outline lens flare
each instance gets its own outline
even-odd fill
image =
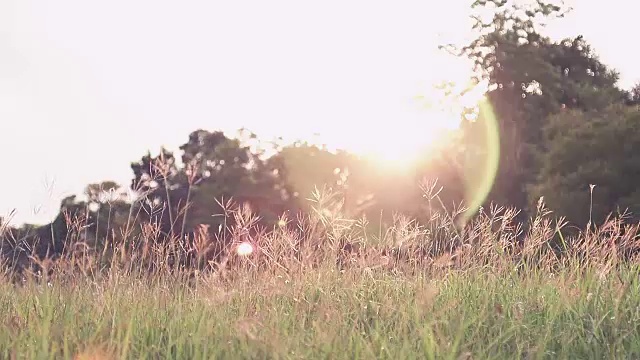
[[[238,255],[243,256],[247,256],[253,253],[253,247],[250,243],[246,242],[241,242],[237,247],[236,251]]]
[[[463,226],[470,220],[487,198],[494,184],[498,169],[500,154],[500,145],[498,124],[495,112],[489,100],[485,98],[479,104],[479,113],[475,125],[480,127],[476,133],[474,141],[478,151],[474,154],[473,158],[468,159],[465,176],[466,194],[465,199],[468,206],[467,210],[460,219],[459,225]]]

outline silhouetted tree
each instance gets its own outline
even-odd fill
[[[622,213],[629,209],[637,220],[640,214],[640,158],[636,150],[640,148],[640,112],[637,108],[620,105],[613,105],[602,111],[589,111],[571,110],[553,116],[545,129],[545,135],[548,140],[548,148],[542,157],[542,167],[537,179],[536,185],[532,187],[532,201],[543,195],[548,206],[560,216],[566,216],[569,221],[576,225],[585,226],[591,218],[595,223],[601,223],[609,213],[618,211]]]
[[[612,103],[624,101],[625,93],[615,86],[619,75],[600,62],[581,36],[556,43],[541,34],[541,19],[562,17],[565,13],[561,6],[541,1],[522,6],[505,1],[476,1],[474,6],[487,10],[490,3],[495,7],[493,18],[487,21],[479,17],[475,28],[479,33],[478,37],[457,54],[467,56],[474,61],[476,69],[489,86],[487,97],[497,124],[500,136],[499,145],[500,153],[499,172],[488,200],[521,208],[527,207],[526,185],[534,180],[539,165],[536,161],[536,154],[544,150],[542,131],[547,118],[551,115],[567,109],[602,110]],[[469,130],[475,132],[474,127],[470,125]]]

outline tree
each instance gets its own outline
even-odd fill
[[[308,199],[316,188],[320,189],[324,186],[328,186],[336,190],[341,190],[343,184],[340,181],[339,173],[351,165],[348,157],[343,151],[331,152],[318,146],[303,142],[298,142],[284,148],[270,159],[274,161],[278,161],[286,171],[285,178],[288,185],[296,196],[302,199]],[[306,207],[306,200],[301,206]]]
[[[466,56],[472,59],[479,78],[487,82],[489,90],[486,96],[500,136],[498,144],[487,144],[500,147],[499,170],[488,200],[521,208],[527,208],[526,185],[534,181],[539,163],[536,156],[544,150],[542,130],[548,116],[568,109],[601,110],[611,103],[624,101],[625,93],[616,87],[618,74],[602,64],[582,37],[555,42],[540,34],[545,19],[561,18],[566,12],[561,5],[540,1],[521,6],[504,0],[484,1],[475,1],[474,7],[487,11],[489,4],[494,7],[493,17],[488,21],[478,16],[475,28],[480,35],[456,54]],[[472,125],[466,128],[473,133],[477,131]]]
[[[596,223],[601,223],[610,212],[630,210],[638,220],[640,213],[640,157],[636,151],[640,146],[640,113],[637,108],[615,104],[602,111],[591,111],[569,110],[551,117],[544,131],[548,144],[547,150],[542,157],[542,167],[535,184],[531,189],[532,201],[543,196],[549,208],[556,211],[558,215],[566,216],[568,221],[583,227],[591,220]]]
[[[240,139],[229,138],[219,131],[212,132],[200,129],[190,134],[187,142],[180,146],[182,164],[178,165],[173,154],[163,149],[159,155],[153,158],[149,153],[131,167],[134,172],[133,187],[143,194],[141,202],[149,220],[159,223],[163,234],[169,236],[184,235],[193,231],[200,225],[208,225],[215,229],[224,223],[230,225],[231,219],[223,219],[224,209],[222,204],[232,200],[253,205],[255,211],[259,207],[260,222],[266,225],[275,223],[280,215],[277,210],[287,209],[291,207],[291,192],[284,178],[286,171],[284,163],[276,157],[272,158],[266,157],[263,150],[254,149]],[[253,133],[249,139],[257,139]]]
[[[183,152],[182,160],[185,165],[184,171],[190,183],[192,191],[189,197],[191,205],[188,211],[187,230],[199,224],[220,225],[222,220],[211,216],[221,214],[223,210],[219,203],[227,199],[252,204],[255,209],[260,208],[259,214],[264,224],[274,224],[280,214],[271,210],[288,208],[291,195],[290,190],[284,180],[286,173],[285,165],[277,158],[266,158],[261,151],[252,150],[250,146],[242,143],[240,139],[230,139],[221,132],[211,132],[204,130],[197,130],[190,134],[189,141],[180,147]],[[274,204],[271,209],[265,204]],[[253,133],[249,138],[256,139]]]

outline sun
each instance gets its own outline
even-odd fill
[[[353,139],[351,145],[352,150],[380,166],[399,169],[407,167],[448,145],[463,121],[463,109],[479,102],[481,92],[474,89],[468,93],[467,98],[450,99],[442,93],[435,90],[420,99],[416,99],[412,104],[398,109],[394,118],[381,121],[367,129],[367,140],[360,143],[357,139]],[[473,95],[474,99],[470,99]]]
[[[411,102],[406,102],[396,109],[392,119],[381,119],[368,127],[366,137],[351,138],[349,150],[358,154],[383,167],[399,169],[407,167],[448,145],[464,120],[463,110],[477,107],[486,93],[486,86],[485,82],[476,83],[468,81],[448,82],[449,96],[440,88],[433,86]],[[462,94],[457,96],[450,94]]]
[[[456,81],[446,81],[446,87],[434,86],[439,82],[431,82],[431,86],[410,96],[408,91],[403,91],[405,96],[396,96],[388,101],[382,100],[383,104],[376,105],[381,111],[377,113],[367,113],[368,116],[357,121],[339,120],[331,123],[332,127],[323,134],[317,133],[310,143],[319,144],[330,151],[342,150],[362,158],[372,165],[393,171],[400,170],[410,170],[417,163],[429,158],[433,154],[437,154],[450,144],[457,134],[465,118],[466,110],[476,108],[486,94],[487,84],[474,82],[471,76],[466,80]]]
[[[430,110],[418,113],[398,119],[392,123],[383,124],[377,129],[379,141],[378,145],[362,151],[362,155],[386,167],[393,167],[402,168],[410,165],[426,155],[437,150],[446,143],[450,134],[460,127],[461,118],[447,112]]]

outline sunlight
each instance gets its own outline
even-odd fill
[[[402,109],[392,121],[380,121],[366,130],[366,136],[353,136],[350,140],[346,150],[362,156],[379,165],[396,169],[404,169],[410,166],[425,156],[446,146],[451,139],[451,135],[459,128],[463,119],[463,109],[468,108],[475,109],[484,96],[486,89],[486,83],[472,84],[461,81],[457,83],[450,82],[447,88],[455,94],[465,93],[461,96],[447,96],[444,91],[433,88],[427,91],[415,101]]]
[[[381,124],[377,131],[381,140],[379,144],[373,144],[368,149],[366,144],[359,145],[362,149],[361,154],[385,167],[404,168],[411,165],[421,157],[430,152],[435,151],[441,146],[445,144],[449,134],[460,126],[460,119],[454,115],[441,111],[426,110],[413,116],[398,120],[392,124]]]

